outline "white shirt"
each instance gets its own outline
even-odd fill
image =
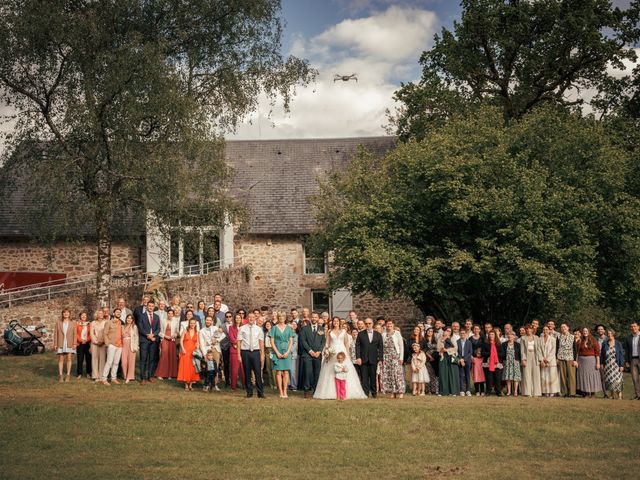
[[[456,343],[460,338],[460,337],[459,333],[457,333],[453,332],[451,337],[453,342]]]
[[[243,350],[255,351],[260,349],[259,341],[262,340],[264,343],[264,333],[262,329],[256,325],[245,324],[239,329],[238,336],[238,340],[240,344],[240,349]]]
[[[225,334],[219,331],[218,327],[213,326],[209,327],[205,327],[199,331],[199,347],[204,357],[208,351],[212,349],[218,352],[221,352],[220,343],[226,336]]]
[[[340,363],[336,362],[334,366],[335,376],[336,379],[341,380],[346,380],[347,376],[347,372],[343,371],[343,369],[349,370],[347,369],[343,363]]]
[[[373,330],[367,330],[368,338],[370,343],[372,342],[373,336]]]
[[[226,313],[229,311],[229,307],[226,304],[222,303],[221,302],[220,310],[221,312]],[[206,307],[205,312],[209,309],[207,308],[215,307],[213,306],[215,305],[211,304]]]
[[[638,357],[640,353],[640,333],[633,335],[632,342],[632,352],[631,356],[634,357]]]

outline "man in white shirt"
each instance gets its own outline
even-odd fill
[[[199,331],[199,348],[204,359],[208,351],[213,351],[213,359],[217,366],[216,371],[219,371],[221,352],[220,342],[227,336],[221,331],[221,329],[213,324],[213,318],[208,315],[205,319],[205,326]],[[218,384],[219,379],[216,375],[214,390],[219,391]]]
[[[206,307],[208,308],[207,309],[214,306],[214,305],[218,300],[220,303],[220,307],[219,309],[223,314],[229,311],[229,309],[228,305],[224,304],[222,300],[222,295],[218,293],[214,295],[214,302]]]
[[[455,345],[457,342],[460,338],[460,326],[459,322],[455,321],[451,324],[452,334],[451,338]]]
[[[264,362],[264,333],[262,329],[256,325],[256,319],[254,313],[248,314],[248,323],[244,325],[239,329],[238,336],[238,358],[242,363],[244,369],[247,398],[253,397],[253,388],[250,375],[254,374],[257,393],[259,398],[264,398],[263,386],[261,373]]]
[[[122,325],[123,323],[124,326],[127,315],[132,314],[132,312],[130,309],[126,308],[126,304],[124,298],[119,298],[117,302],[117,308],[120,309],[120,318]]]

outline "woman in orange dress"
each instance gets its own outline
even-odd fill
[[[193,351],[198,348],[198,342],[197,319],[192,317],[189,321],[187,329],[183,333],[180,340],[180,357],[177,380],[185,382],[185,390],[192,390],[192,385],[201,379],[196,371],[193,361]]]

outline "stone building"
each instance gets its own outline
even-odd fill
[[[282,309],[294,306],[328,311],[343,317],[352,307],[362,315],[392,314],[399,320],[413,320],[421,315],[412,303],[401,299],[383,302],[367,295],[354,297],[346,290],[327,292],[326,258],[311,257],[305,248],[305,240],[315,227],[307,197],[317,190],[317,178],[334,169],[344,167],[360,145],[380,156],[395,145],[393,136],[336,139],[228,141],[226,145],[226,159],[235,172],[231,193],[248,207],[250,218],[241,235],[237,225],[228,225],[221,230],[204,227],[194,228],[188,232],[190,239],[165,237],[144,228],[132,228],[129,236],[121,235],[113,246],[112,270],[139,266],[152,273],[167,269],[177,276],[204,273],[207,265],[217,262],[223,267],[246,267],[253,304],[244,307],[265,306]],[[0,281],[27,274],[58,275],[70,277],[94,273],[97,262],[96,248],[93,244],[80,242],[58,244],[46,247],[30,242],[20,218],[20,210],[28,200],[14,192],[14,208],[0,212]]]

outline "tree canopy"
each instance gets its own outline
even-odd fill
[[[389,119],[402,140],[423,138],[432,126],[439,125],[453,114],[462,112],[481,102],[499,106],[505,120],[517,119],[541,104],[553,104],[579,108],[584,102],[581,93],[589,89],[613,88],[614,93],[624,87],[608,73],[608,67],[623,68],[623,60],[635,60],[636,54],[631,45],[640,39],[640,3],[634,0],[628,9],[613,8],[610,0],[544,0],[534,1],[512,0],[463,0],[461,20],[454,22],[452,30],[444,28],[435,38],[433,47],[421,55],[422,75],[420,81],[403,84],[394,96],[401,106]]]
[[[123,217],[133,216],[144,221],[147,211],[153,211],[159,227],[177,225],[179,220],[196,225],[220,225],[225,212],[233,216],[237,210],[224,193],[230,174],[224,162],[220,134],[234,128],[243,115],[255,109],[261,94],[274,101],[280,97],[287,108],[297,85],[310,81],[316,73],[305,61],[294,57],[283,58],[280,52],[281,23],[279,0],[230,0],[226,1],[116,0],[94,1],[60,0],[6,0],[0,7],[0,100],[17,110],[17,125],[9,138],[0,178],[5,188],[11,188],[17,177],[28,179],[21,186],[33,200],[34,238],[72,236],[89,228],[98,245],[98,295],[104,300],[109,282],[111,241]],[[46,218],[46,229],[36,226]]]
[[[378,159],[363,151],[343,172],[335,172],[323,182],[313,202],[318,225],[317,244],[331,254],[333,264],[331,278],[332,286],[349,286],[355,293],[371,292],[383,298],[397,295],[410,298],[424,310],[449,319],[469,315],[478,320],[523,322],[539,315],[570,315],[592,305],[612,310],[619,315],[632,316],[640,313],[640,200],[626,191],[634,173],[630,153],[616,144],[602,123],[549,106],[537,108],[519,120],[504,125],[501,108],[481,106],[470,115],[455,115],[443,126],[435,128],[421,142],[400,143],[395,150]]]

